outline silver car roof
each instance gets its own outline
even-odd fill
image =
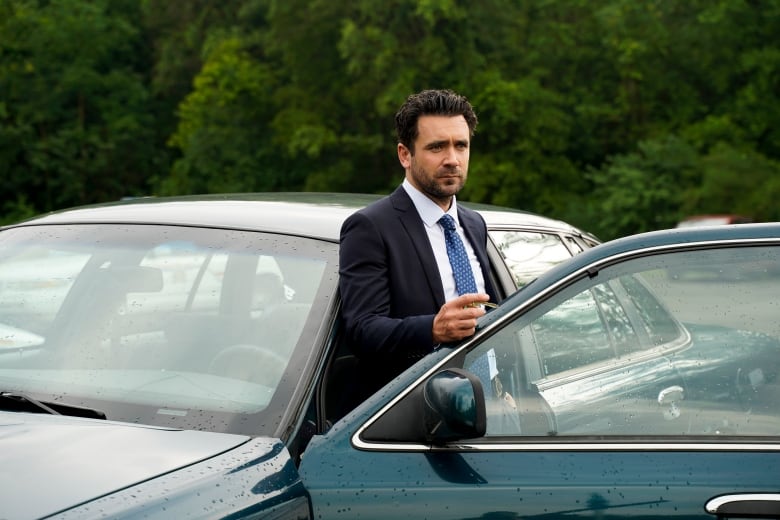
[[[342,223],[349,215],[381,197],[380,195],[307,192],[288,192],[284,193],[260,193],[205,195],[174,197],[144,197],[103,204],[78,207],[48,213],[19,223],[14,226],[99,223],[156,224],[182,225],[262,231],[319,238],[337,242]],[[504,227],[533,229],[582,235],[586,233],[564,222],[523,211],[490,205],[459,202],[480,212],[492,230]]]

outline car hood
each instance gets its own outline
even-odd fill
[[[58,512],[115,491],[212,457],[246,442],[250,437],[244,436],[195,431],[167,429],[106,421],[37,414],[0,412],[0,497],[3,518],[37,518]]]

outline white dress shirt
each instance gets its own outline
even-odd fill
[[[452,269],[447,255],[444,231],[438,221],[445,213],[438,205],[417,189],[405,178],[402,186],[411,199],[425,226],[426,232],[432,247],[441,278],[444,290],[445,302],[458,296]],[[456,199],[453,195],[452,203],[447,213],[455,220],[457,232],[465,247],[475,280],[478,292],[485,292],[484,277],[480,265],[470,241],[466,237],[458,219]]]

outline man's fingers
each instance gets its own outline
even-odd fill
[[[474,333],[476,326],[476,320],[464,320],[459,323],[460,327],[459,330],[470,335]]]
[[[444,304],[435,318],[433,331],[436,342],[458,341],[474,334],[478,318],[484,315],[486,311],[482,305],[490,300],[488,294],[475,293],[462,295]]]
[[[461,307],[471,305],[477,303],[481,303],[488,302],[490,298],[489,295],[482,293],[469,293],[457,297],[450,301],[453,304]]]

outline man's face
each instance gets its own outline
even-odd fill
[[[397,145],[399,160],[406,171],[406,177],[412,185],[425,194],[444,209],[448,209],[453,195],[459,192],[467,178],[469,156],[470,134],[465,118],[459,114],[458,116],[421,116],[418,121],[418,136],[414,144],[414,153],[402,144]]]

